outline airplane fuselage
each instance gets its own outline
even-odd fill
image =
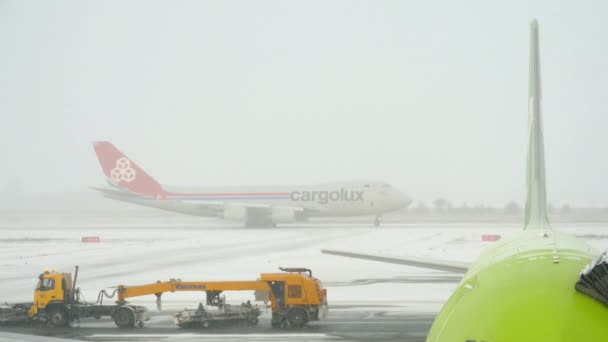
[[[399,209],[409,204],[410,200],[401,193],[386,183],[370,181],[355,181],[351,182],[328,183],[314,185],[292,186],[223,187],[204,187],[188,188],[164,186],[167,192],[162,199],[195,203],[214,203],[221,202],[230,205],[244,205],[254,207],[260,204],[288,208],[301,208],[309,212],[313,216],[330,216],[375,215]]]
[[[608,341],[608,309],[600,302],[575,290],[575,286],[581,271],[593,258],[595,252],[584,242],[569,235],[549,230],[529,230],[523,232],[515,238],[497,244],[481,255],[477,262],[473,265],[434,321],[426,341],[453,341],[486,342],[505,341]]]

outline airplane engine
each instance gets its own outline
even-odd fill
[[[289,208],[284,208],[276,207],[272,209],[271,216],[271,220],[276,223],[288,223],[295,222],[297,219],[297,214],[296,210]]]
[[[238,221],[246,221],[247,219],[248,213],[248,209],[247,208],[242,206],[232,205],[228,204],[224,206],[223,214],[223,218],[227,220]]]

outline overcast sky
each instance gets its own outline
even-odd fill
[[[608,143],[608,26],[606,1],[596,1],[242,1],[0,1],[0,155],[0,187],[18,184],[27,192],[88,191],[87,187],[105,184],[90,142],[94,140],[110,140],[162,183],[174,185],[229,185],[300,184],[368,178],[388,181],[419,200],[428,201],[441,195],[455,202],[499,204],[512,200],[524,202],[527,132],[528,23],[536,16],[540,23],[544,113],[548,177],[548,195],[550,202],[608,206],[608,157],[604,150]]]

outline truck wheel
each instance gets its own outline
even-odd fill
[[[282,328],[286,326],[286,318],[283,316],[276,316],[274,314],[271,320],[271,327],[274,328]]]
[[[287,315],[287,319],[291,327],[295,328],[299,328],[304,326],[308,321],[308,319],[306,311],[302,309],[298,308],[293,308],[288,311]]]
[[[135,325],[135,320],[134,313],[128,308],[124,307],[116,309],[118,310],[113,314],[113,319],[116,325],[120,328],[133,328]]]
[[[63,326],[67,325],[68,322],[67,313],[63,308],[59,307],[56,307],[49,310],[48,317],[48,324],[49,324],[56,327]]]

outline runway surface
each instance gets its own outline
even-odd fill
[[[269,313],[264,313],[257,327],[236,329],[184,330],[174,326],[169,313],[186,307],[194,308],[205,296],[197,292],[168,293],[163,296],[163,313],[156,313],[144,328],[125,331],[117,328],[109,319],[83,320],[75,328],[59,329],[23,327],[0,327],[0,332],[22,333],[90,341],[180,341],[291,340],[295,341],[348,340],[423,341],[434,317],[461,278],[459,274],[325,255],[318,252],[322,248],[348,249],[395,255],[404,255],[463,261],[473,261],[485,247],[493,243],[481,241],[481,234],[499,234],[504,237],[516,234],[521,227],[514,225],[479,224],[439,225],[387,225],[377,228],[366,225],[315,225],[257,229],[249,229],[227,226],[178,226],[156,222],[138,222],[137,225],[106,224],[76,225],[0,225],[0,303],[31,301],[37,275],[45,269],[54,268],[59,271],[71,272],[74,265],[80,265],[78,284],[87,300],[94,301],[99,291],[122,284],[133,285],[177,278],[184,280],[249,280],[258,278],[261,272],[277,272],[279,267],[308,267],[327,286],[330,309],[328,320],[315,322],[298,331],[270,329]],[[608,247],[608,239],[596,238],[607,230],[601,225],[566,225],[557,229],[576,234],[587,234],[589,243],[600,250]],[[253,297],[252,292],[225,292],[229,304],[239,304]],[[132,299],[133,304],[147,306],[152,313],[156,311],[155,296],[145,296]],[[101,243],[81,243],[82,236],[100,236]]]
[[[423,341],[433,319],[434,314],[409,312],[405,307],[383,307],[340,306],[332,308],[328,319],[322,322],[315,322],[299,330],[279,329],[270,329],[269,315],[264,315],[256,327],[228,327],[205,329],[178,329],[167,314],[155,314],[145,327],[129,330],[118,329],[108,318],[97,321],[91,319],[83,320],[74,327],[61,329],[41,327],[36,328],[26,327],[2,327],[2,331],[14,333],[32,334],[40,336],[49,336],[87,341],[239,341],[243,340],[264,341],[323,341],[327,340],[346,341]]]

